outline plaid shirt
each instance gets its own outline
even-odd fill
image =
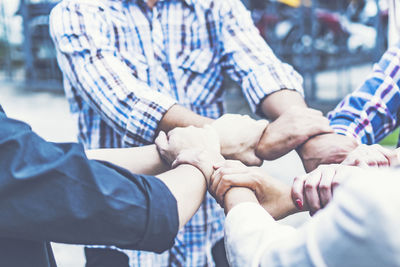
[[[379,62],[375,65],[372,73],[364,83],[359,88],[349,95],[328,115],[332,126],[337,133],[353,137],[360,143],[373,144],[378,142],[398,127],[400,122],[400,45],[391,48],[385,53]]]
[[[65,89],[71,108],[72,113],[76,114],[79,125],[79,139],[87,148],[128,147],[153,143],[158,124],[167,110],[177,102],[203,116],[217,118],[223,114],[223,90],[221,86],[224,72],[240,84],[253,111],[258,112],[258,106],[267,95],[282,89],[293,89],[302,93],[302,79],[290,66],[281,63],[262,39],[254,26],[249,13],[239,0],[159,0],[151,11],[142,0],[64,0],[51,12],[51,34],[56,46],[59,64],[63,72]],[[173,265],[182,266],[213,266],[210,249],[216,241],[223,237],[223,213],[214,200],[208,196],[199,211],[178,235],[175,247],[162,255],[140,252],[130,253],[132,265],[154,266]]]

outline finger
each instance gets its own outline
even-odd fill
[[[155,143],[158,148],[165,150],[168,148],[168,141],[166,133],[164,131],[160,131],[160,132],[156,139],[155,138]]]
[[[369,168],[370,166],[368,161],[362,158],[358,159],[356,159],[354,163],[354,165],[348,165],[351,166],[363,168]]]
[[[385,148],[378,144],[375,144],[371,146],[373,148],[375,152],[374,153],[377,157],[377,162],[379,167],[386,167],[390,165],[390,157],[391,151]]]
[[[215,189],[215,195],[218,200],[220,205],[224,206],[224,201],[225,195],[230,188],[231,188],[231,184],[228,176],[224,175],[226,176],[222,176],[217,185]]]
[[[179,165],[186,164],[190,164],[190,163],[187,159],[186,157],[182,156],[182,154],[179,154],[173,162],[172,161],[171,168],[173,169],[179,166]]]
[[[343,161],[341,164],[343,165],[352,166],[357,166],[358,163],[359,165],[359,160],[355,160],[357,159],[351,154],[349,154]]]
[[[378,162],[377,162],[376,158],[371,158],[367,159],[369,158],[364,158],[364,162],[369,166],[372,167],[376,167],[378,166]]]
[[[216,170],[213,174],[210,181],[209,191],[212,196],[216,199],[217,203],[221,205],[221,200],[219,199],[218,198],[216,194],[216,190],[220,181],[222,176],[219,170]]]
[[[319,196],[322,208],[323,207],[324,207],[331,201],[332,197],[332,192],[331,187],[333,179],[335,175],[336,171],[334,167],[327,167],[322,171],[320,184],[319,185]]]
[[[382,153],[384,156],[389,157],[391,156],[393,151],[386,148],[378,144],[373,144],[375,145],[372,145],[375,149]]]
[[[398,154],[397,150],[393,150],[395,151],[391,151],[393,152],[389,154],[389,162],[390,166],[396,166],[400,164],[400,160],[399,153]]]
[[[223,175],[215,191],[218,198],[223,200],[226,193],[230,188],[235,187],[244,187],[249,188],[249,189],[254,191],[257,186],[257,181],[251,178],[253,177],[247,174],[249,173],[244,174],[240,174],[237,173],[233,174]]]
[[[314,213],[320,209],[321,208],[319,196],[318,192],[318,188],[321,178],[321,171],[320,169],[316,169],[316,170],[309,174],[309,175],[306,179],[304,185],[305,199],[309,207],[311,212]]]
[[[178,166],[183,164],[187,164],[192,165],[193,163],[193,159],[198,152],[195,150],[183,150],[177,155],[175,160],[172,162],[171,166],[172,168],[176,168]]]
[[[171,136],[172,135],[178,131],[178,128],[175,128],[173,129],[169,131],[168,130],[167,137],[170,138]]]
[[[303,199],[304,191],[304,182],[307,175],[303,175],[294,178],[291,193],[292,199],[296,205],[299,210],[303,210],[304,204],[304,197]]]
[[[178,155],[177,159],[174,160],[171,165],[171,168],[174,169],[178,166],[184,163],[179,160],[179,156]]]
[[[389,161],[387,157],[386,159],[386,156],[381,153],[382,152],[377,151],[378,155],[377,153],[377,158],[376,160],[378,167],[385,167],[389,165]]]
[[[214,163],[213,168],[216,170],[222,167],[223,165],[224,167],[225,161],[219,161],[221,162]]]

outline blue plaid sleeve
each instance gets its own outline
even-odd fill
[[[290,66],[281,62],[276,56],[260,35],[251,18],[250,13],[239,0],[226,0],[222,5],[220,17],[222,16],[224,25],[222,30],[224,61],[224,66],[227,72],[232,79],[240,84],[248,102],[252,110],[262,116],[262,113],[258,108],[263,99],[270,94],[283,89],[295,90],[303,95],[302,77]]]
[[[66,1],[58,5],[52,12],[50,18],[51,34],[58,53],[59,64],[64,74],[73,85],[78,94],[101,116],[103,120],[119,133],[123,138],[124,143],[130,145],[138,145],[152,142],[159,123],[166,111],[175,104],[175,100],[152,89],[145,83],[136,78],[134,68],[127,65],[132,63],[128,62],[121,57],[115,45],[117,36],[113,32],[113,24],[107,17],[106,8],[102,8],[100,3],[75,3],[71,1]]]
[[[359,88],[345,98],[328,116],[331,122],[331,125],[337,133],[349,136],[354,138],[360,143],[373,144],[378,142],[399,126],[400,98],[400,45],[391,48],[385,53],[379,62],[375,65],[372,73]]]

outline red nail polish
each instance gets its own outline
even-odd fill
[[[300,199],[296,199],[296,202],[295,200],[297,208],[300,210],[304,209],[303,208],[303,204],[301,200]]]

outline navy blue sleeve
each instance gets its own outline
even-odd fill
[[[176,200],[163,182],[155,177],[132,174],[126,170],[110,164],[88,160],[81,145],[69,143],[59,144],[46,142],[32,131],[27,124],[6,117],[4,113],[0,114],[0,236],[30,240],[43,240],[66,243],[81,244],[114,245],[125,248],[161,252],[172,246],[179,227],[177,205]]]

